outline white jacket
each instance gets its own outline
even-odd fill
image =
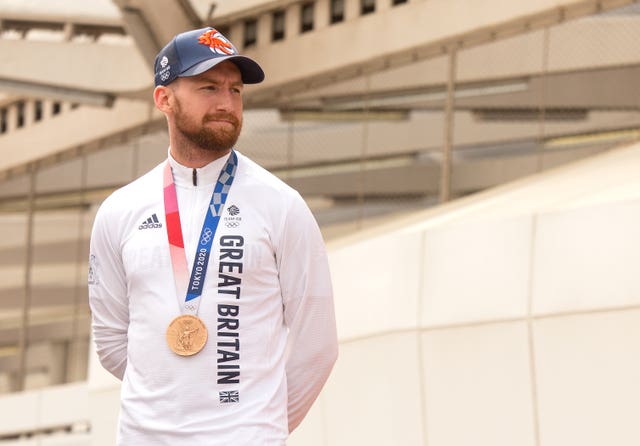
[[[208,328],[209,339],[202,352],[186,358],[170,351],[164,335],[170,322],[178,315],[186,294],[176,295],[167,238],[163,198],[163,164],[107,197],[97,213],[91,238],[89,288],[94,337],[100,361],[109,372],[123,380],[118,445],[283,445],[289,433],[302,421],[324,384],[337,357],[337,340],[330,274],[324,245],[314,218],[299,193],[238,152],[238,169],[215,235],[198,315]],[[188,266],[190,273],[202,224],[218,174],[226,161],[225,157],[197,170],[197,186],[193,186],[193,171],[170,158],[176,187]]]

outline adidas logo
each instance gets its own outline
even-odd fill
[[[138,228],[139,230],[156,228],[160,228],[163,226],[162,225],[159,221],[157,216],[155,212],[154,214],[142,223]]]

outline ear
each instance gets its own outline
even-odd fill
[[[172,101],[173,91],[169,87],[165,86],[157,86],[154,90],[153,96],[156,108],[165,114],[171,111],[172,107]]]

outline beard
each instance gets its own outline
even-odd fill
[[[195,146],[203,151],[216,152],[226,152],[235,145],[240,134],[242,126],[242,120],[230,113],[206,114],[198,124],[196,119],[184,112],[182,104],[176,99],[175,122],[175,127],[181,135]],[[232,124],[231,128],[224,128],[213,129],[206,126],[206,123],[217,120],[225,120]]]

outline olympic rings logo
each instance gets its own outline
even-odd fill
[[[201,245],[205,245],[209,243],[210,242],[213,235],[213,234],[210,228],[208,226],[204,231],[201,238],[200,243]]]
[[[239,227],[239,223],[240,224],[238,221],[228,221],[224,224],[229,228],[235,228]]]
[[[188,310],[192,310],[192,311],[196,309],[195,305],[191,304],[186,304],[185,307]]]

